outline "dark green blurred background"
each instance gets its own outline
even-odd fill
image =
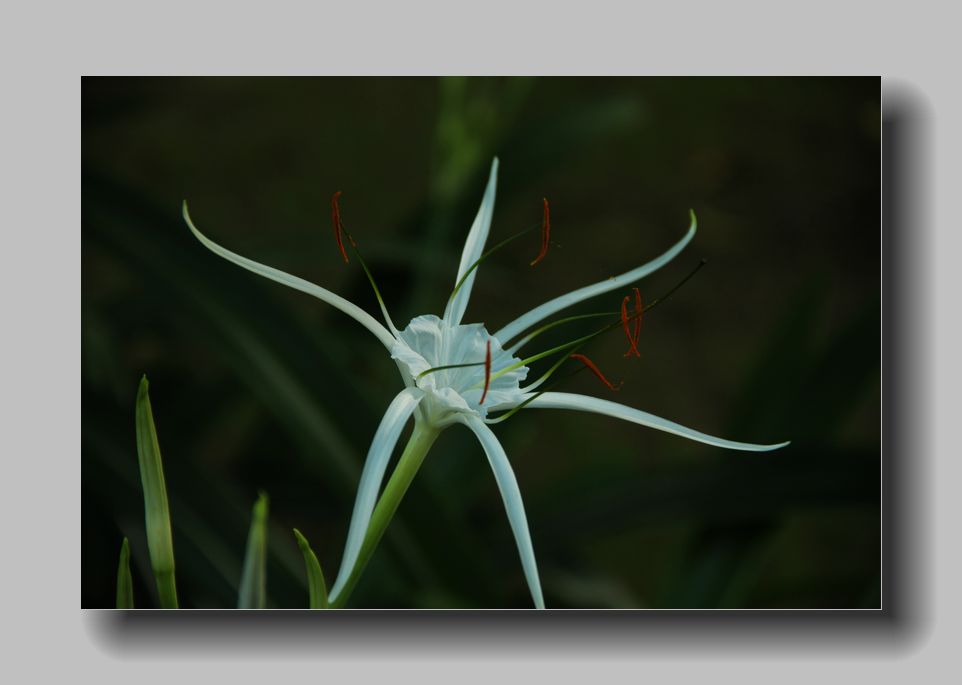
[[[700,232],[680,258],[640,284],[646,301],[662,294],[705,257],[709,266],[644,321],[639,359],[626,360],[620,333],[598,341],[587,352],[623,388],[614,396],[586,373],[560,388],[603,396],[723,437],[754,442],[794,441],[786,450],[763,454],[728,452],[597,415],[527,410],[497,428],[521,483],[548,607],[878,607],[880,603],[880,250],[879,246],[880,100],[878,78],[732,79],[501,79],[341,78],[305,79],[88,79],[83,80],[82,412],[82,606],[111,607],[121,537],[130,536],[137,604],[153,607],[134,435],[134,399],[140,374],[147,372],[167,476],[181,602],[186,607],[234,607],[250,511],[259,488],[272,497],[268,591],[271,607],[307,606],[303,563],[290,529],[298,526],[310,540],[331,582],[340,558],[360,467],[380,416],[402,385],[395,366],[369,333],[328,305],[243,271],[213,255],[192,238],[179,215],[185,197],[200,229],[232,250],[316,282],[376,312],[376,303],[357,263],[342,264],[330,230],[329,196],[341,189],[343,220],[358,240],[399,327],[415,315],[442,312],[493,155],[502,159],[492,241],[539,222],[543,195],[551,201],[554,246],[537,269],[527,266],[538,250],[537,233],[490,258],[480,270],[466,321],[484,321],[492,331],[545,299],[637,266],[683,236],[689,206],[699,214]],[[357,607],[527,607],[531,603],[498,492],[482,451],[468,431],[457,427],[441,435],[351,601]],[[619,291],[570,310],[570,314],[618,308]],[[562,336],[592,330],[573,323]]]

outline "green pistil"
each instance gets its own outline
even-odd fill
[[[649,304],[643,307],[642,311],[646,312],[654,307],[658,304],[665,301],[695,275],[703,266],[707,264],[707,259],[702,258],[695,268],[677,284],[664,295],[656,299]]]

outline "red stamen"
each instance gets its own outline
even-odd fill
[[[634,317],[634,333],[628,329],[629,318],[627,312],[627,305],[630,299],[630,296],[624,296],[621,307],[621,320],[622,326],[630,346],[628,350],[624,355],[625,357],[634,356],[641,357],[637,347],[637,342],[640,332],[640,323],[639,319]],[[637,299],[636,301],[636,313],[637,311]]]
[[[491,374],[491,344],[490,339],[487,342],[485,365],[485,381],[482,395],[479,401],[479,405],[483,404],[484,401],[488,392]]]
[[[349,259],[343,243],[342,232],[343,234],[343,227],[341,222],[340,213],[338,202],[338,198],[342,195],[342,191],[338,191],[334,193],[331,201],[332,209],[332,221],[334,233],[337,244],[345,263],[349,263]]]
[[[581,362],[600,380],[610,389],[613,391],[618,391],[623,382],[616,386],[611,383],[602,373],[594,363],[587,357],[581,354],[576,353],[570,355],[570,358]]]
[[[641,319],[644,310],[639,288],[633,288],[635,295],[634,312],[630,318],[633,322],[633,331],[629,331],[628,324],[629,318],[627,312],[627,304],[630,300],[630,296],[626,296],[623,300],[621,310],[621,321],[623,329],[630,345],[629,350],[624,354],[625,358],[633,355],[640,358],[640,352],[638,351],[637,344],[640,338]]]
[[[547,198],[543,198],[543,217],[542,236],[540,252],[534,260],[530,262],[530,266],[536,266],[546,255],[548,250],[550,235],[550,217],[549,206]]]

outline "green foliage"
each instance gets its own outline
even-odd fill
[[[116,608],[121,609],[134,609],[133,584],[130,568],[130,553],[128,540],[125,536],[123,540],[119,560],[117,574],[116,599]]]
[[[144,502],[147,539],[151,563],[157,586],[160,608],[178,608],[178,603],[175,579],[175,569],[170,519],[162,460],[148,393],[148,382],[145,374],[140,381],[135,411],[137,448]]]
[[[318,560],[307,540],[298,529],[294,528],[293,532],[304,558],[309,592],[309,609],[329,609],[329,603],[326,583]]]
[[[267,540],[268,496],[261,492],[253,507],[244,563],[241,579],[237,607],[243,609],[261,609],[266,608],[267,602],[266,587],[267,565]]]

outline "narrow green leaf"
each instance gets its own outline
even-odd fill
[[[179,608],[175,580],[175,570],[169,510],[161,456],[148,393],[148,381],[145,374],[141,380],[136,403],[136,438],[139,464],[144,497],[147,539],[151,563],[157,585],[161,608]]]
[[[241,578],[238,603],[238,608],[245,609],[262,609],[266,607],[266,574],[267,540],[268,496],[262,492],[253,506],[251,524],[247,544],[246,554]]]
[[[131,572],[129,563],[130,559],[129,543],[127,538],[124,536],[120,554],[117,576],[116,601],[116,608],[121,609],[134,609],[134,603]]]
[[[309,609],[329,609],[329,603],[326,583],[318,560],[305,537],[294,527],[293,532],[304,557],[309,589]]]

